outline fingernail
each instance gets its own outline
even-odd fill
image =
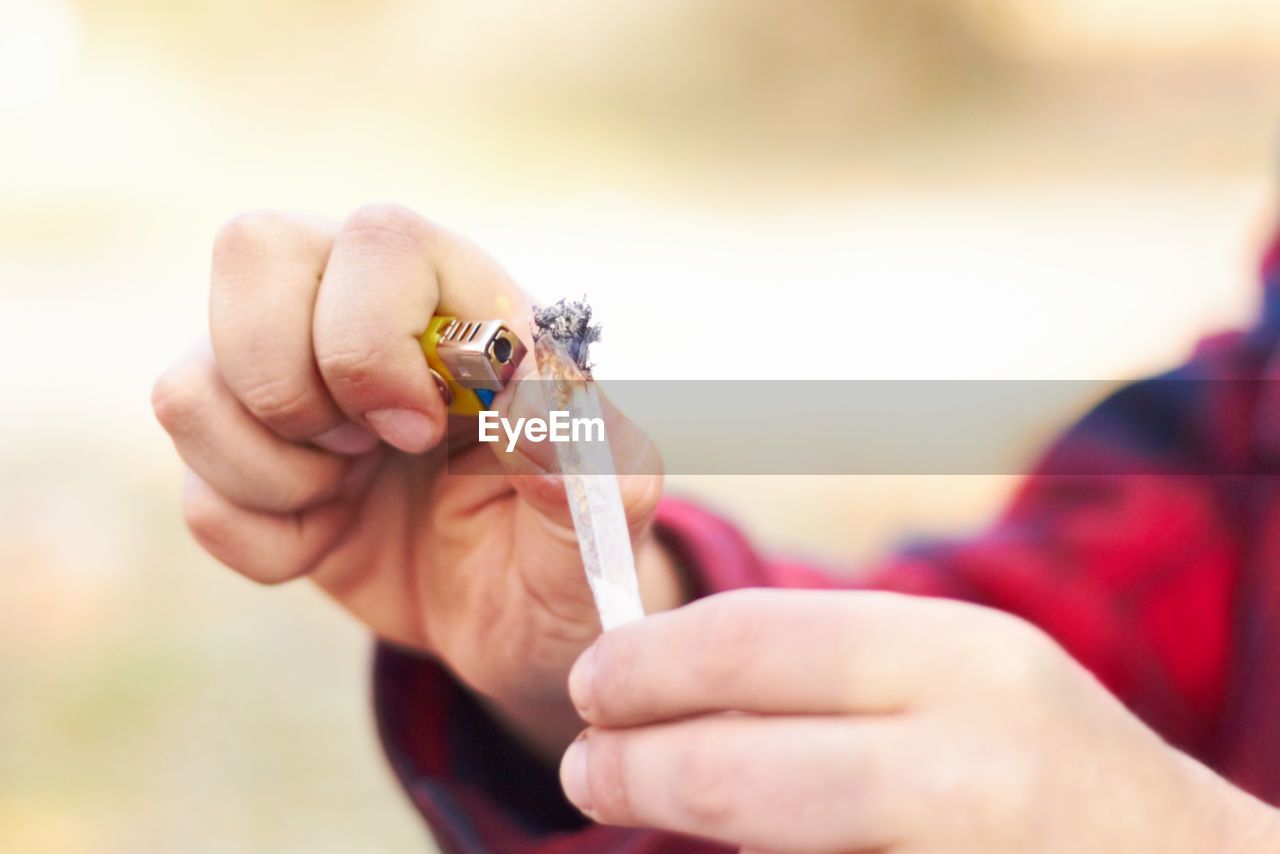
[[[376,410],[366,414],[366,418],[381,439],[394,447],[409,453],[421,453],[428,449],[435,438],[436,430],[431,420],[426,416],[416,411],[401,409]]]
[[[590,812],[593,807],[591,802],[587,774],[589,742],[584,733],[568,747],[563,757],[560,769],[561,784],[566,796],[577,808],[584,812]]]
[[[581,654],[571,669],[568,679],[568,689],[570,697],[579,715],[586,720],[590,711],[591,690],[594,673],[595,644],[593,644]]]
[[[378,444],[378,438],[353,422],[347,421],[314,438],[313,443],[324,449],[340,454],[351,455],[360,455],[372,450]]]

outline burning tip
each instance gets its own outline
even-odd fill
[[[580,301],[564,298],[549,306],[535,308],[533,314],[535,342],[544,336],[548,336],[562,347],[582,372],[589,375],[591,367],[589,356],[589,346],[601,338],[601,326],[591,324],[592,310],[583,297]]]

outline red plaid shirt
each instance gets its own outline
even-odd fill
[[[1046,630],[1155,730],[1247,790],[1280,805],[1280,381],[1280,337],[1280,243],[1277,239],[1263,262],[1264,301],[1261,319],[1252,329],[1203,340],[1187,364],[1163,378],[1263,380],[1267,382],[1188,385],[1190,393],[1162,397],[1158,408],[1133,405],[1153,381],[1135,384],[1110,397],[1055,443],[1000,517],[980,537],[913,547],[856,580],[809,564],[765,560],[731,524],[691,504],[669,499],[659,507],[657,533],[692,573],[701,596],[740,587],[840,588],[869,587],[979,602],[1018,614]],[[723,846],[654,831],[602,827],[587,822],[562,798],[556,769],[539,763],[493,723],[446,671],[428,660],[382,646],[375,663],[375,697],[379,727],[391,764],[444,850],[464,852],[709,852]],[[1063,475],[1071,466],[1108,475]]]

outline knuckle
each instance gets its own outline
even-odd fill
[[[991,611],[978,634],[977,648],[972,659],[980,677],[988,688],[1039,697],[1044,695],[1043,688],[1057,681],[1063,670],[1063,656],[1052,640],[1039,629],[1028,622],[1014,616]]]
[[[373,385],[387,374],[386,365],[394,359],[391,349],[385,342],[361,341],[345,346],[325,350],[317,355],[317,363],[321,373],[329,382],[341,385],[345,391],[356,391]]]
[[[240,398],[245,406],[258,418],[280,429],[293,433],[298,433],[311,426],[317,414],[316,402],[311,389],[307,384],[292,378],[279,378],[264,381],[244,390]]]
[[[756,591],[742,590],[708,598],[698,632],[703,639],[698,655],[692,656],[690,678],[711,694],[729,693],[740,680],[745,670],[751,667],[765,627],[762,615],[754,605],[757,599]]]
[[[214,241],[214,257],[223,257],[235,255],[262,255],[272,252],[295,231],[293,220],[288,215],[278,211],[259,209],[238,214],[226,222],[218,231]]]
[[[344,231],[355,238],[376,243],[400,243],[421,244],[431,237],[434,230],[424,218],[405,207],[389,203],[375,203],[359,207],[349,215],[344,224]]]

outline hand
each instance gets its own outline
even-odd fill
[[[1275,851],[1280,840],[1277,814],[1162,742],[1049,639],[1024,621],[985,608],[953,602],[871,592],[741,591],[714,597],[613,630],[582,655],[570,674],[570,694],[590,727],[566,752],[560,770],[566,794],[587,814],[601,823],[648,826],[703,836],[755,850],[787,852],[1215,852]]]
[[[446,411],[417,340],[434,313],[507,320],[529,344],[527,299],[504,271],[475,246],[402,208],[382,204],[359,209],[340,225],[306,217],[260,212],[239,216],[222,229],[214,245],[210,305],[210,342],[163,375],[152,392],[155,411],[191,472],[182,505],[194,537],[216,558],[255,581],[273,584],[306,575],[384,639],[437,655],[464,681],[494,701],[537,746],[557,752],[579,727],[564,687],[569,665],[599,630],[561,482],[538,466],[538,449],[468,442],[445,448]],[[682,596],[674,571],[649,533],[649,522],[661,489],[661,475],[632,475],[619,478],[649,609],[675,605]],[[620,458],[639,447],[655,453],[635,427],[615,411],[605,412],[609,435]],[[660,462],[644,458],[633,471],[660,471]],[[512,404],[510,388],[495,402],[501,411]]]

